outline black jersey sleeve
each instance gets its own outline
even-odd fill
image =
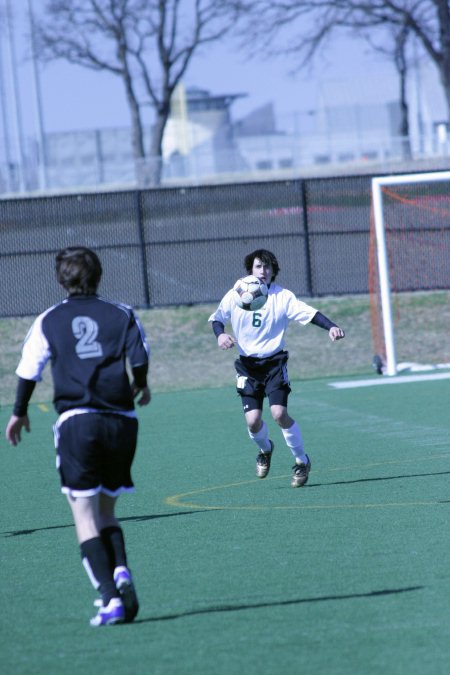
[[[148,364],[144,364],[144,365],[132,367],[132,371],[134,380],[136,386],[141,389],[147,386],[147,382]]]
[[[330,320],[320,312],[318,310],[311,321],[311,323],[312,323],[318,326],[327,330],[329,330],[333,327],[337,327],[337,325]]]
[[[13,414],[18,417],[22,417],[27,414],[28,404],[33,392],[36,385],[36,381],[24,379],[25,378],[18,377],[18,383],[17,385],[15,402],[13,410]]]
[[[223,323],[219,321],[216,320],[212,322],[212,329],[217,339],[221,334],[223,334],[225,330],[225,327]]]

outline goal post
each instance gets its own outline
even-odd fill
[[[416,208],[416,214],[426,211],[433,214],[433,218],[444,218],[448,229],[450,228],[450,171],[433,172],[374,177],[371,184],[372,192],[372,215],[374,247],[371,247],[371,255],[376,255],[376,263],[371,261],[376,268],[378,276],[378,288],[384,344],[383,357],[383,374],[393,376],[397,374],[397,366],[395,336],[391,299],[392,291],[391,282],[392,260],[390,260],[387,233],[390,228],[390,223],[386,222],[385,196],[391,187],[401,186],[407,189],[411,186],[416,186],[420,184],[433,184],[447,181],[449,183],[448,192],[442,196],[448,200],[448,211],[446,201],[444,208],[435,206],[435,200],[431,204],[430,189],[424,196],[423,192],[415,192],[414,197],[406,196],[397,196],[398,204],[402,204],[411,211],[411,207]],[[432,228],[426,225],[422,231],[414,220],[413,226],[409,225],[403,229],[412,231],[417,227],[417,232],[425,231],[429,235]],[[410,290],[421,290],[419,279],[416,287]],[[404,239],[402,246],[408,248],[408,240]],[[450,274],[449,272],[447,288],[450,288]],[[421,219],[416,215],[417,221]],[[401,231],[399,225],[397,232]],[[440,228],[434,228],[437,232]]]

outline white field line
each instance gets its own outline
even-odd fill
[[[338,389],[345,389],[386,385],[401,384],[415,382],[419,382],[439,380],[450,379],[450,373],[434,373],[436,374],[398,376],[388,377],[380,377],[380,379],[370,379],[349,381],[335,382],[329,383],[329,386]]]

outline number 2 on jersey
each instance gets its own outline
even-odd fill
[[[100,357],[103,355],[102,345],[96,340],[98,333],[98,323],[91,318],[86,316],[76,316],[72,322],[72,328],[73,334],[77,341],[75,348],[77,354],[80,359],[84,359]]]

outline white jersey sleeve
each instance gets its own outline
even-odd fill
[[[289,321],[294,321],[299,323],[302,325],[306,325],[311,322],[317,312],[317,309],[300,300],[290,291],[286,289],[282,289],[283,300],[286,310],[286,315]]]
[[[24,379],[36,381],[41,381],[42,377],[42,373],[51,355],[49,344],[42,330],[42,320],[50,309],[38,316],[29,330],[24,342],[21,359],[15,373],[20,377]]]
[[[233,298],[232,288],[225,295],[222,299],[216,311],[210,316],[208,320],[209,322],[218,321],[226,325],[231,318],[232,312],[235,305]]]

